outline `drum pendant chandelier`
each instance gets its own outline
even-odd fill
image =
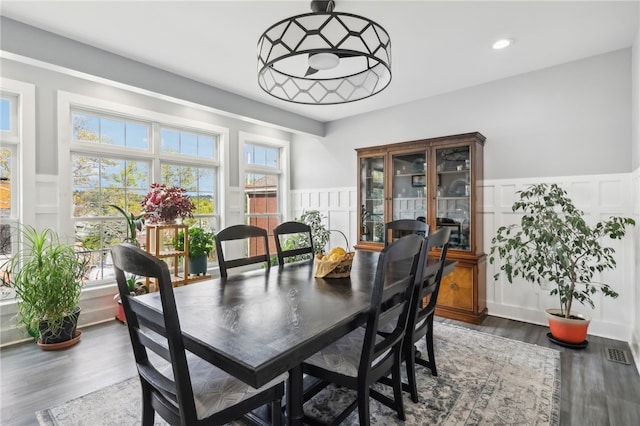
[[[390,39],[386,30],[376,23],[361,16],[333,11],[334,1],[314,1],[310,2],[312,12],[285,19],[271,26],[263,33],[258,42],[258,82],[261,88],[274,97],[294,103],[316,105],[325,105],[347,103],[367,98],[381,91],[388,86],[391,80],[391,62]]]

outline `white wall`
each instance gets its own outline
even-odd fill
[[[485,148],[485,178],[492,179],[618,173],[631,172],[631,77],[631,49],[626,49],[438,96],[359,116],[328,123],[325,138],[314,138],[302,135],[294,135],[292,146],[293,169],[292,182],[295,189],[355,185],[356,157],[354,148],[478,131],[487,137]],[[323,173],[325,164],[331,164],[331,173]],[[322,182],[317,182],[317,176],[322,176]]]
[[[634,41],[632,52],[632,154],[633,167],[635,171],[632,183],[632,198],[634,201],[634,216],[638,224],[635,234],[635,291],[635,316],[632,348],[636,362],[636,365],[640,365],[640,27]]]
[[[56,112],[57,94],[59,90],[75,94],[87,96],[161,113],[212,124],[230,129],[229,151],[229,163],[233,165],[236,172],[239,159],[237,148],[239,131],[258,134],[283,140],[290,140],[292,136],[289,132],[256,123],[218,114],[211,108],[184,103],[154,94],[144,95],[125,89],[114,83],[103,83],[72,75],[64,70],[56,71],[15,60],[0,58],[0,68],[4,77],[34,84],[37,88],[36,95],[37,115],[36,126],[36,173],[47,175],[58,175],[57,133]],[[237,173],[229,173],[230,185],[237,186],[239,177]]]
[[[487,136],[484,152],[485,188],[485,253],[498,226],[511,220],[511,205],[515,192],[525,184],[543,181],[558,182],[567,188],[592,221],[611,214],[638,217],[638,166],[631,154],[638,147],[637,132],[638,116],[632,117],[632,101],[637,102],[637,92],[632,98],[632,81],[637,85],[638,75],[632,75],[632,49],[626,49],[562,65],[351,118],[329,123],[325,139],[293,134],[292,147],[292,179],[296,202],[293,213],[298,214],[304,209],[316,208],[325,214],[331,228],[336,222],[347,224],[352,246],[355,242],[357,203],[355,189],[357,169],[355,148],[476,131]],[[597,300],[597,310],[584,309],[595,318],[590,333],[630,341],[639,321],[635,313],[640,308],[640,297],[637,293],[640,224],[619,248],[617,269],[605,276],[622,295],[617,299]],[[554,304],[543,291],[523,285],[504,285],[493,281],[492,265],[487,274],[489,314],[545,324],[542,309]],[[637,59],[634,55],[633,63],[637,70]],[[344,195],[332,197],[333,192]]]

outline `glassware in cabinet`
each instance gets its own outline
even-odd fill
[[[362,158],[360,164],[360,188],[361,222],[359,240],[367,242],[381,242],[384,223],[385,182],[384,171],[384,156],[376,157]]]
[[[471,250],[471,239],[470,230],[472,225],[471,204],[471,175],[470,146],[462,146],[458,147],[435,149],[436,175],[437,182],[436,193],[436,228],[451,227],[450,248],[467,251]]]

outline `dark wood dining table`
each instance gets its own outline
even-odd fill
[[[365,322],[378,257],[378,253],[358,251],[354,259],[350,277],[326,279],[314,278],[313,261],[306,261],[241,273],[224,278],[212,279],[174,288],[174,292],[181,327],[187,349],[257,389],[278,375],[288,371],[289,376],[286,388],[287,423],[294,425],[302,424],[302,391],[303,385],[302,362],[319,350],[338,339]],[[161,311],[160,293],[152,293],[132,298],[133,302]]]

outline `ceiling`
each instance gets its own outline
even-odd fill
[[[261,90],[257,83],[256,45],[261,33],[278,20],[310,11],[308,0],[271,1],[76,1],[21,1],[1,0],[0,13],[4,16],[231,92],[239,95],[320,121],[325,122],[384,108],[631,46],[639,27],[639,1],[539,1],[535,2],[517,1],[336,1],[336,11],[355,13],[376,21],[389,32],[392,45],[392,82],[386,90],[368,99],[341,105],[314,106],[293,104],[272,97]],[[515,41],[509,48],[499,51],[490,48],[493,42],[505,36]]]

